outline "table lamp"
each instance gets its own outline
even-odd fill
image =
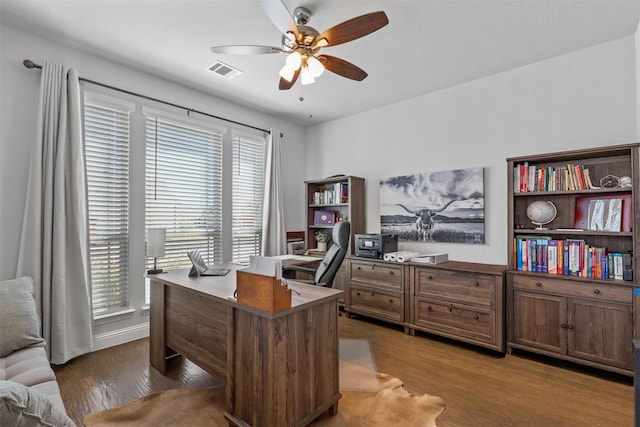
[[[157,257],[162,257],[165,255],[165,251],[166,229],[162,228],[157,228],[153,229],[147,229],[147,256],[154,258],[154,268],[147,271],[148,274],[157,274],[162,273],[162,269],[157,268]]]

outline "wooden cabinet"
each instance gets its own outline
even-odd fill
[[[355,240],[354,235],[365,233],[366,228],[365,215],[365,178],[350,176],[339,176],[325,179],[305,181],[306,187],[307,219],[306,234],[308,249],[317,249],[317,243],[314,238],[316,231],[323,230],[331,231],[333,224],[324,224],[316,217],[323,211],[329,211],[336,219],[349,220],[351,224],[351,230],[350,247],[348,253],[353,254],[355,246]]]
[[[345,310],[348,314],[353,313],[360,314],[405,326],[407,306],[406,301],[409,265],[392,262],[386,262],[382,260],[374,260],[352,257],[347,257],[347,282]]]
[[[359,314],[404,326],[406,332],[414,333],[419,330],[471,343],[502,352],[505,352],[504,315],[504,266],[468,263],[454,261],[431,266],[414,263],[400,263],[354,257],[347,257],[347,280],[345,309],[347,313]]]
[[[541,353],[590,365],[629,374],[633,372],[633,297],[631,288],[598,283],[568,282],[552,278],[540,277],[525,277],[508,273],[513,299],[513,312],[518,314],[514,316],[509,346],[513,348],[534,349]]]
[[[410,305],[409,326],[412,332],[416,329],[475,344],[501,352],[505,352],[504,315],[504,273],[506,266],[480,264],[450,261],[442,264],[432,265],[411,265]]]
[[[629,375],[633,374],[633,339],[638,337],[640,326],[638,311],[639,297],[632,292],[638,286],[640,269],[635,261],[630,268],[631,280],[616,278],[609,254],[638,254],[640,243],[640,198],[637,190],[640,186],[640,144],[628,144],[507,159],[508,179],[508,239],[509,269],[507,276],[507,350],[521,349]],[[593,200],[622,199],[620,227],[612,229],[593,226]],[[568,178],[560,171],[569,166],[579,173],[586,169],[594,187],[602,187],[601,180],[614,182],[621,177],[631,177],[631,186],[592,188],[588,185],[554,186],[553,180]],[[542,229],[537,229],[527,217],[527,208],[535,201],[551,201],[557,209],[557,217]],[[562,257],[549,257],[549,241],[554,246],[579,245],[580,250],[570,257],[576,267],[568,271],[565,249]],[[537,185],[526,188],[518,185],[518,168],[525,166],[533,171]],[[552,275],[544,265],[551,259],[560,265]],[[539,247],[533,253],[527,245],[532,242]],[[523,252],[529,260],[523,262]]]

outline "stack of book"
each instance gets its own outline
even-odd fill
[[[334,183],[331,187],[321,191],[315,191],[313,194],[313,205],[322,205],[343,204],[348,203],[348,183],[344,182],[345,183]]]
[[[601,188],[594,185],[588,168],[581,164],[570,164],[558,167],[529,165],[528,161],[514,166],[513,177],[514,193],[533,192],[539,192],[594,189]]]
[[[514,270],[563,275],[569,275],[592,278],[609,278],[621,280],[633,280],[627,276],[633,271],[632,264],[632,253],[608,252],[607,248],[590,246],[582,239],[553,239],[547,236],[520,236],[514,239]],[[625,278],[625,269],[629,272]]]

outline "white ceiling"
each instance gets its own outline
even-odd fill
[[[309,24],[320,32],[353,17],[379,10],[385,11],[390,21],[387,26],[365,37],[339,46],[323,49],[323,53],[340,57],[364,69],[369,75],[363,82],[357,82],[326,72],[311,85],[302,86],[299,81],[288,91],[278,91],[278,72],[284,63],[283,54],[246,56],[214,55],[209,48],[215,45],[248,44],[280,46],[280,33],[255,0],[0,0],[0,23],[63,42],[218,96],[291,120],[305,126],[375,108],[630,35],[636,31],[640,17],[640,0],[294,0],[283,1],[291,12],[298,6],[306,6],[313,14]],[[243,74],[231,81],[207,70],[217,59],[243,70]],[[24,58],[39,62],[44,58]]]

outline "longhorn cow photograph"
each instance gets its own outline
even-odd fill
[[[484,224],[484,182],[483,167],[473,168],[390,177],[380,181],[380,202],[381,234],[397,234],[399,241],[422,242],[437,242],[475,244],[484,244],[485,239]]]

